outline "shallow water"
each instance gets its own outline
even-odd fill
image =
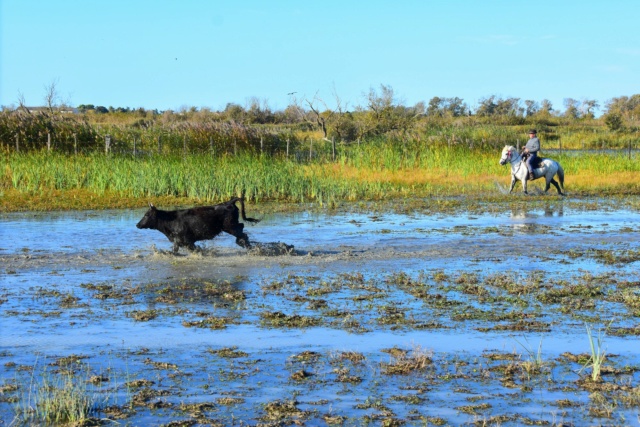
[[[421,347],[445,356],[465,354],[472,359],[487,351],[517,352],[525,355],[541,345],[547,358],[554,358],[565,352],[589,352],[584,318],[598,328],[615,316],[616,327],[632,327],[638,320],[621,309],[598,302],[595,310],[582,317],[568,317],[555,309],[537,308],[531,313],[548,317],[550,332],[481,330],[487,321],[451,322],[450,312],[427,308],[420,301],[389,284],[397,275],[434,278],[439,273],[449,276],[449,290],[455,287],[455,279],[475,274],[481,279],[505,273],[526,281],[539,274],[551,282],[580,281],[585,275],[609,277],[628,282],[640,282],[639,261],[606,263],[592,254],[604,251],[617,254],[640,251],[640,212],[608,205],[576,208],[570,202],[550,202],[546,207],[529,209],[495,208],[486,213],[306,213],[268,214],[255,226],[247,225],[245,231],[259,247],[281,242],[296,248],[291,255],[266,256],[237,247],[232,236],[224,235],[200,244],[202,252],[171,255],[171,244],[160,232],[135,228],[145,210],[5,214],[0,217],[0,309],[0,362],[9,366],[35,366],[39,359],[50,359],[71,354],[90,355],[91,367],[122,364],[122,352],[141,352],[183,362],[194,372],[202,371],[202,354],[206,349],[232,347],[251,353],[282,370],[291,354],[312,350],[325,354],[354,351],[364,353],[373,360],[389,359],[379,350],[392,347],[407,348]],[[204,298],[193,289],[177,303],[159,303],[163,288],[176,288],[193,281],[228,283],[231,290],[244,292],[245,300],[225,301]],[[636,337],[606,335],[606,349],[632,365],[640,365],[640,345]],[[260,319],[264,312],[296,313],[321,319],[321,324],[311,327],[275,327]],[[433,329],[381,323],[380,313],[392,306],[398,307],[412,319],[426,318],[442,325]],[[362,287],[378,287],[375,293],[352,286],[310,298],[311,294],[354,274],[362,275]],[[222,330],[184,326],[185,322],[202,320],[206,313],[235,319]],[[335,317],[309,307],[321,299],[323,304],[350,313],[345,317]],[[471,419],[444,408],[436,414],[456,423]],[[116,296],[100,297],[89,285],[105,285],[118,291]],[[153,309],[156,317],[146,322],[134,319],[133,312]],[[0,378],[6,385],[20,376],[15,369],[6,369]],[[247,408],[238,410],[236,417],[256,420],[257,415]],[[0,404],[5,422],[14,416],[9,406]],[[285,399],[292,392],[284,386],[272,395]],[[340,326],[353,319],[363,325],[362,330]],[[469,308],[485,306],[484,300],[465,300]],[[316,398],[331,400],[332,390],[324,390]],[[261,377],[250,382],[252,389],[263,387]],[[349,413],[346,395],[337,406]],[[199,392],[183,385],[188,396],[199,396]],[[540,403],[522,413],[540,412]],[[137,414],[139,422],[153,416]],[[169,420],[173,415],[160,415],[159,419]]]

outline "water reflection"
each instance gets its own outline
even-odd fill
[[[542,208],[537,207],[529,209],[525,207],[512,208],[510,212],[511,226],[512,229],[526,234],[536,234],[537,232],[551,228],[559,229],[564,224],[561,220],[564,216],[564,203],[548,203]]]
[[[564,204],[554,205],[549,204],[545,207],[544,212],[544,216],[549,217],[556,216],[560,217],[564,216]]]

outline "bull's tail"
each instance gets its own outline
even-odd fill
[[[562,189],[564,190],[564,171],[561,165],[558,162],[558,169],[557,174],[559,179],[559,183]]]
[[[252,218],[246,216],[245,212],[244,197],[236,197],[229,201],[228,204],[235,204],[235,202],[240,201],[241,209],[241,215],[243,220],[246,221],[253,223],[257,223],[261,220]]]

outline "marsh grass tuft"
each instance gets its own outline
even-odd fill
[[[309,417],[312,414],[308,411],[301,410],[297,407],[298,402],[294,400],[288,400],[284,401],[274,401],[264,404],[265,415],[261,419],[265,421],[280,421],[278,422],[287,421],[297,424],[303,423],[303,420]]]
[[[310,377],[314,375],[314,374],[303,369],[302,369],[295,372],[290,376],[291,380],[296,381],[303,381]]]
[[[492,407],[491,404],[487,403],[480,403],[482,404],[474,405],[465,405],[457,407],[455,409],[461,412],[474,415],[480,415],[482,411],[486,411]]]
[[[424,371],[427,367],[433,363],[432,358],[432,352],[424,350],[419,347],[415,347],[411,352],[400,349],[394,348],[389,351],[393,359],[390,363],[385,362],[381,363],[382,372],[387,375],[407,375],[411,373]]]
[[[292,328],[295,327],[311,327],[320,325],[322,323],[321,319],[315,317],[293,314],[295,315],[288,315],[278,311],[274,312],[264,312],[260,314],[261,322],[264,326]]]
[[[527,353],[529,357],[527,361],[522,362],[522,366],[528,374],[535,374],[540,372],[544,365],[544,361],[542,355],[542,338],[538,345],[537,351],[534,351],[529,344],[525,335],[524,340],[526,345],[514,338],[518,344],[520,344]]]
[[[234,323],[234,319],[227,317],[222,317],[210,316],[206,318],[201,320],[191,321],[183,320],[182,325],[186,327],[205,328],[216,330],[222,329],[226,329],[228,325]]]
[[[35,368],[32,373],[31,381],[22,398],[15,404],[16,419],[17,423],[30,425],[77,423],[83,422],[99,411],[102,405],[97,393],[92,392],[89,388],[92,376],[87,371],[86,378],[75,375],[69,371],[64,371],[56,374],[45,368],[37,380]]]
[[[216,403],[219,405],[230,406],[237,405],[241,404],[245,402],[245,398],[233,397],[221,397],[216,399]]]
[[[591,368],[591,373],[590,377],[593,382],[597,382],[601,381],[601,372],[605,361],[607,357],[606,352],[603,348],[603,338],[604,332],[600,329],[595,337],[590,326],[587,324],[585,325],[590,346],[591,356],[583,368]]]
[[[243,351],[238,350],[237,347],[230,347],[226,348],[223,348],[215,350],[213,349],[208,349],[207,352],[220,357],[225,358],[240,358],[247,357],[250,355]]]
[[[155,309],[150,309],[146,310],[133,310],[124,314],[128,317],[132,318],[137,321],[143,322],[148,321],[155,319],[159,315],[159,311]]]

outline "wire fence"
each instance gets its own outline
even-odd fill
[[[524,146],[527,125],[507,126],[488,124],[438,126],[422,123],[411,128],[394,130],[378,136],[361,137],[354,141],[344,141],[339,137],[319,138],[318,133],[302,124],[278,125],[250,125],[231,121],[179,122],[164,124],[141,120],[131,124],[115,124],[93,123],[59,114],[40,113],[36,114],[0,114],[0,146],[7,152],[48,151],[72,155],[94,155],[98,153],[139,157],[156,155],[179,156],[198,155],[227,156],[243,153],[291,159],[301,162],[324,160],[335,160],[348,151],[354,155],[369,145],[388,145],[406,151],[437,147],[461,147],[471,150],[501,150],[505,145]],[[575,150],[626,151],[629,156],[640,147],[640,138],[637,131],[626,133],[609,132],[603,126],[583,127],[538,126],[544,150]]]
[[[302,162],[321,160],[335,160],[339,149],[358,143],[338,142],[334,139],[294,138],[282,138],[272,135],[259,137],[256,141],[238,140],[225,140],[221,141],[213,136],[204,141],[191,139],[185,135],[165,134],[152,138],[137,136],[124,139],[106,135],[99,139],[82,140],[74,136],[69,140],[57,141],[48,134],[43,141],[31,140],[21,141],[18,135],[12,143],[3,142],[5,151],[23,153],[38,151],[56,152],[71,155],[94,155],[98,153],[113,155],[140,157],[161,156],[183,156],[194,155],[231,156],[249,152],[256,155],[285,158]]]

